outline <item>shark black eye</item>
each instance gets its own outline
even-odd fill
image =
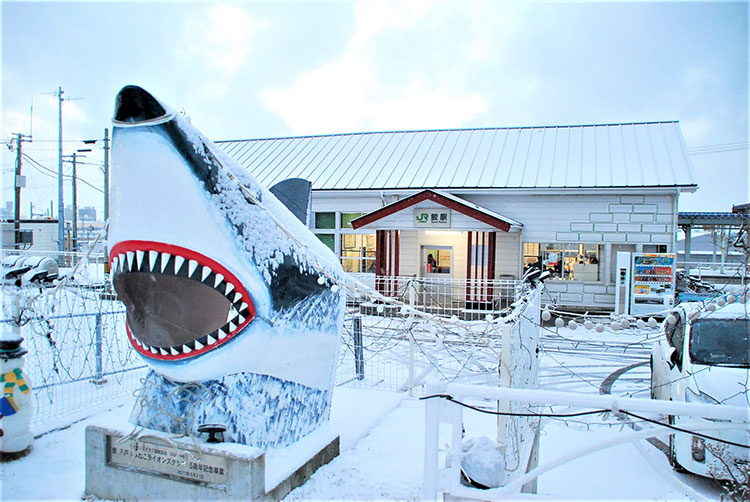
[[[319,294],[327,289],[327,287],[318,283],[319,273],[301,272],[299,266],[291,257],[286,256],[284,261],[279,267],[274,270],[270,287],[273,305],[276,310],[286,309],[311,295]]]

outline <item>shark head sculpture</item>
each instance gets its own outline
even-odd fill
[[[253,375],[329,393],[332,387],[345,302],[344,293],[332,284],[344,274],[334,254],[267,189],[205,138],[187,119],[139,87],[127,86],[117,95],[114,116],[108,245],[113,286],[127,309],[127,337],[156,375],[178,383],[216,381],[231,375]]]

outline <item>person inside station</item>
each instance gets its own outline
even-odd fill
[[[430,252],[427,256],[427,272],[430,273],[436,273],[438,272],[437,267],[437,263],[434,257]]]

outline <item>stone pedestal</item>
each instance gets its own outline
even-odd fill
[[[86,428],[86,474],[85,495],[102,499],[125,500],[175,499],[186,500],[231,500],[260,501],[279,500],[306,481],[317,469],[337,456],[339,452],[339,438],[325,426],[287,448],[265,452],[257,448],[229,443],[210,444],[188,438],[170,439],[168,434],[156,432],[141,435],[138,439],[123,439],[131,429],[93,425]]]

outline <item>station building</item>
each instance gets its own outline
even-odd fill
[[[546,287],[562,306],[607,310],[614,307],[614,260],[617,252],[674,252],[680,194],[698,189],[678,121],[588,125],[380,132],[226,141],[217,144],[267,187],[289,178],[305,178],[313,183],[311,230],[339,256],[345,271],[386,277],[399,276],[463,279],[519,279],[526,268],[534,264],[553,273]]]

